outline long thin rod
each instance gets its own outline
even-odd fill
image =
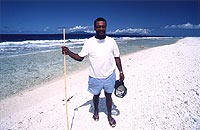
[[[69,130],[68,117],[68,109],[67,96],[67,91],[66,78],[66,70],[67,72],[66,65],[66,56],[64,53],[64,82],[65,90],[65,94],[66,108],[66,120],[67,126],[67,130]],[[63,38],[64,42],[63,45],[65,46],[66,45],[65,34],[65,29],[63,29]]]

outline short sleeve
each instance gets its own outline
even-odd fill
[[[117,44],[115,40],[113,38],[113,44],[114,50],[113,48],[114,52],[114,57],[119,57],[120,55],[119,49]]]
[[[88,52],[89,48],[87,47],[89,47],[87,43],[87,41],[86,41],[83,46],[82,49],[78,54],[80,57],[84,57],[88,55]]]

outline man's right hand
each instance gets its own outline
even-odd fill
[[[65,46],[60,47],[62,48],[62,54],[67,55],[68,55],[72,58],[78,61],[82,61],[84,58],[85,57],[81,57],[77,54],[69,50],[69,48]]]
[[[68,47],[64,46],[60,47],[62,48],[62,54],[68,55],[69,50]]]

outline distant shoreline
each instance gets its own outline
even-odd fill
[[[62,40],[63,38],[63,34],[0,34],[1,40],[0,38],[0,42],[17,41],[34,40]],[[66,39],[79,39],[88,38],[95,35],[96,34],[88,33],[68,33],[70,34],[66,34]],[[170,37],[172,36],[167,36],[151,35],[142,35],[126,34],[107,34],[108,36],[113,37]]]

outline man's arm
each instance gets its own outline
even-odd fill
[[[68,47],[63,46],[61,47],[62,49],[62,54],[68,55],[75,60],[80,61],[81,61],[85,58],[83,57],[81,57],[77,54],[69,50]]]
[[[124,80],[125,76],[124,78],[124,73],[123,73],[121,61],[120,57],[115,57],[115,59],[116,65],[119,71],[120,75],[118,76],[120,76],[120,80]]]

